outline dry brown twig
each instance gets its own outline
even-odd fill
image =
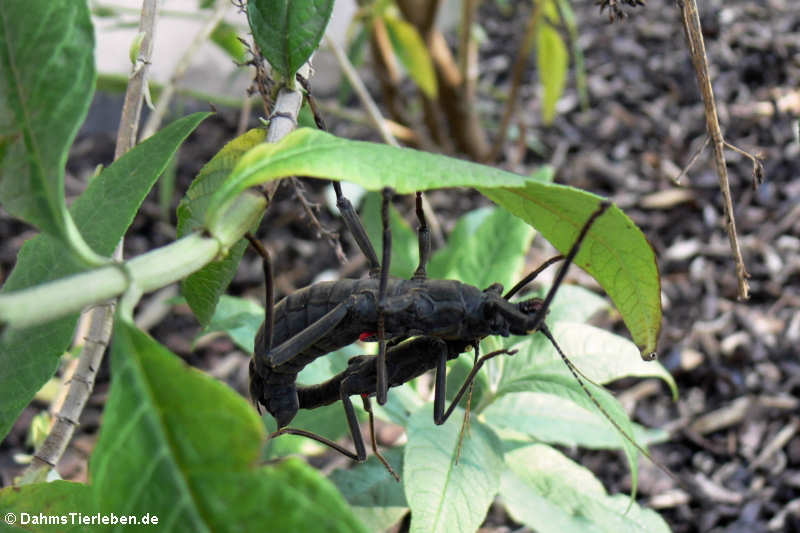
[[[707,130],[713,147],[715,168],[718,176],[723,199],[727,231],[736,266],[738,282],[738,299],[745,300],[749,298],[748,274],[742,255],[736,229],[733,206],[724,153],[725,146],[730,148],[752,160],[754,167],[754,187],[763,180],[763,168],[758,158],[725,142],[719,123],[717,111],[709,74],[708,63],[696,0],[676,0],[682,16],[682,21],[689,47],[689,51],[696,74],[704,105]]]
[[[113,318],[116,305],[116,298],[95,306],[82,314],[77,331],[82,331],[81,322],[89,321],[88,333],[78,344],[85,342],[75,371],[62,386],[67,388],[62,405],[50,407],[55,411],[53,425],[46,439],[35,452],[31,463],[22,475],[20,484],[43,481],[57,464],[71,439],[85,405],[93,389],[96,373],[99,368],[113,328]],[[159,0],[144,0],[142,9],[139,30],[143,35],[138,57],[128,82],[117,139],[114,160],[118,159],[136,144],[139,121],[152,51]],[[122,258],[122,240],[111,256],[119,262]]]

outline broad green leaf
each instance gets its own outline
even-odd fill
[[[436,77],[432,61],[426,45],[419,33],[413,25],[406,21],[388,14],[383,14],[382,19],[386,26],[393,50],[410,75],[426,96],[436,99],[438,90]]]
[[[255,336],[259,328],[264,321],[264,311],[263,307],[249,299],[235,297],[222,294],[213,316],[207,326],[203,328],[201,335],[219,331],[223,331],[241,348],[248,354],[253,354]]]
[[[410,531],[430,533],[476,531],[483,521],[499,487],[499,479],[503,464],[502,446],[498,438],[486,425],[472,420],[469,433],[464,439],[459,460],[455,460],[463,412],[458,408],[443,426],[433,425],[431,406],[413,413],[408,426],[408,442],[405,448],[403,478],[406,496],[412,515]]]
[[[459,219],[445,247],[434,253],[429,266],[430,277],[437,278],[455,279],[482,289],[498,282],[508,288],[521,268],[523,263],[525,254],[529,249],[534,232],[530,226],[504,209],[494,207],[477,209]]]
[[[205,214],[212,202],[212,195],[226,179],[244,153],[264,141],[266,134],[264,129],[253,129],[226,144],[200,171],[178,206],[178,238],[203,227]],[[219,299],[233,278],[248,242],[242,238],[223,259],[209,264],[185,279],[182,283],[182,293],[201,325],[207,325],[211,319]]]
[[[593,224],[574,262],[594,277],[614,302],[642,355],[648,357],[655,352],[661,325],[660,281],[654,251],[639,228],[617,206],[612,206]],[[566,254],[574,243],[582,227],[599,205],[600,198],[594,194],[561,186],[529,182],[522,188],[480,189],[483,194],[533,226],[559,251]]]
[[[551,123],[555,115],[556,104],[563,92],[566,83],[567,71],[569,64],[569,56],[564,42],[553,24],[558,24],[560,18],[553,0],[544,1],[546,16],[539,18],[537,30],[537,64],[539,75],[544,91],[542,102],[542,111],[543,119],[546,124]]]
[[[500,494],[506,507],[513,519],[541,533],[666,533],[670,531],[663,519],[655,512],[630,502],[628,498],[622,495],[608,496],[602,485],[589,470],[575,463],[553,448],[539,443],[507,452],[505,457],[508,468],[502,475]]]
[[[554,324],[551,329],[552,334],[565,354],[580,371],[595,382],[604,384],[626,377],[655,377],[665,381],[673,393],[673,398],[677,400],[677,386],[672,376],[658,361],[643,361],[634,345],[627,339],[591,325],[562,321]],[[559,373],[566,376],[571,375],[555,348],[542,334],[535,334],[514,347],[520,351],[508,362],[500,385],[501,389],[505,386],[518,380],[525,380],[539,373]]]
[[[92,248],[102,255],[110,255],[129,226],[145,197],[182,142],[209,113],[195,113],[170,124],[120,158],[89,183],[86,190],[74,203],[70,210],[78,228]],[[77,314],[44,325],[17,331],[6,331],[0,342],[0,387],[5,393],[0,401],[0,436],[5,436],[22,408],[29,403],[35,393],[56,371],[60,356],[67,348],[72,337]],[[63,244],[51,235],[42,234],[27,241],[19,253],[15,267],[2,289],[4,293],[33,286],[78,272],[82,267],[63,253]]]
[[[299,128],[276,143],[264,143],[255,147],[242,157],[230,177],[215,193],[206,217],[208,227],[213,227],[215,220],[225,212],[235,197],[249,187],[291,175],[301,175],[356,183],[369,190],[378,191],[385,186],[391,187],[399,194],[407,194],[415,191],[446,187],[469,186],[499,187],[504,186],[522,187],[529,178],[490,167],[420,151],[367,142],[343,139],[323,131]]]
[[[392,204],[390,208],[390,225],[392,236],[392,252],[390,264],[390,275],[404,279],[410,279],[418,265],[418,239],[417,234],[400,215]],[[382,198],[380,194],[368,192],[365,196],[362,212],[362,220],[379,259],[382,259],[383,244],[382,239],[381,204]]]
[[[367,461],[352,468],[335,470],[329,477],[350,505],[353,512],[370,531],[386,531],[399,521],[408,510],[408,506],[402,485],[392,477],[373,454]],[[402,477],[402,466],[403,450],[395,448],[382,452],[386,459]]]
[[[244,45],[240,40],[235,27],[225,21],[221,21],[214,29],[210,37],[211,41],[227,53],[232,58],[236,61],[241,62],[245,61],[246,57],[246,49]]]
[[[298,68],[305,63],[317,47],[322,38],[332,12],[333,0],[249,0],[247,8],[249,23],[255,40],[263,55],[274,69],[291,84]]]
[[[545,183],[494,168],[433,154],[360,141],[348,141],[320,131],[299,128],[278,143],[258,145],[242,157],[230,177],[215,194],[206,217],[209,227],[213,227],[239,193],[252,186],[289,175],[301,175],[354,182],[370,190],[378,190],[387,185],[402,194],[434,188],[462,186],[476,186],[490,198],[530,224],[563,253],[570,248],[582,226],[599,205],[601,197],[566,186]],[[641,232],[621,210],[613,206],[594,224],[575,262],[593,275],[617,305],[637,345],[646,355],[654,352],[661,320],[660,287],[654,253]]]
[[[172,531],[247,531],[261,529],[267,524],[276,531],[313,530],[334,531],[362,531],[361,527],[330,483],[304,464],[292,460],[273,467],[255,468],[266,433],[257,414],[246,401],[229,388],[188,366],[144,333],[118,320],[112,352],[112,383],[100,436],[90,463],[92,488],[102,513],[157,514],[162,529]]]
[[[98,526],[82,526],[72,521],[68,513],[80,513],[88,515],[98,512],[94,504],[90,487],[85,484],[58,480],[48,483],[39,483],[21,486],[9,486],[0,491],[0,512],[4,516],[0,526],[4,531],[65,532],[87,532],[93,529],[97,532]],[[31,523],[38,520],[40,514],[59,517],[59,523],[52,525],[37,525]],[[8,513],[13,513],[15,521],[15,527],[8,523]]]
[[[28,2],[12,1],[0,3],[0,136],[6,143],[0,169],[0,202],[7,211],[66,243],[85,262],[91,264],[100,260],[81,236],[67,210],[64,195],[64,171],[69,148],[88,110],[94,89],[96,75],[94,65],[94,34],[86,3],[69,0],[33,0]]]
[[[483,420],[497,430],[511,430],[522,433],[541,441],[568,446],[579,446],[596,449],[615,449],[620,447],[619,434],[600,413],[588,410],[571,402],[565,402],[563,397],[542,393],[523,392],[503,396],[487,407],[482,413]],[[633,438],[639,443],[644,445],[665,440],[669,435],[662,430],[651,430],[637,424],[633,424]]]
[[[625,452],[631,472],[632,493],[635,497],[638,481],[637,458],[639,453],[635,444],[629,440],[633,434],[632,423],[625,412],[617,401],[608,391],[591,383],[584,382],[584,386],[590,391],[591,398],[574,377],[555,374],[538,373],[503,385],[502,389],[496,393],[500,396],[514,392],[539,392],[558,396],[594,412],[608,422],[610,431],[616,431],[619,447]],[[600,412],[595,401],[604,412]]]

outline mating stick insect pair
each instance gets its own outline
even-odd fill
[[[382,202],[383,258],[380,262],[352,205],[342,194],[339,184],[334,182],[338,206],[345,222],[367,260],[370,270],[369,278],[319,283],[300,289],[274,306],[269,256],[257,240],[250,241],[263,257],[267,289],[265,321],[256,338],[255,353],[250,365],[252,400],[264,406],[277,421],[278,429],[272,436],[288,433],[306,436],[329,446],[356,461],[366,460],[366,451],[350,396],[359,393],[369,417],[373,451],[393,476],[398,477],[377,450],[373,428],[373,418],[369,396],[375,394],[380,405],[385,403],[388,388],[399,385],[435,367],[434,421],[438,426],[447,420],[485,361],[502,354],[513,355],[513,351],[501,350],[478,357],[478,342],[488,335],[525,335],[541,330],[552,341],[544,321],[547,310],[582,242],[594,222],[611,205],[603,201],[585,223],[544,299],[534,298],[514,303],[508,299],[533,279],[542,269],[561,257],[550,260],[502,296],[503,287],[496,283],[484,290],[453,280],[432,280],[427,278],[426,267],[430,253],[430,235],[423,211],[421,192],[416,195],[416,212],[419,223],[419,265],[410,280],[391,278],[389,274],[391,239],[388,210],[393,191],[384,188]],[[300,408],[311,409],[337,401],[342,400],[356,451],[352,452],[325,438],[303,430],[287,427]],[[358,356],[351,359],[344,371],[324,383],[310,386],[297,386],[296,381],[299,371],[318,357],[360,340],[378,340],[378,356]],[[446,363],[470,347],[475,346],[475,365],[448,408],[444,410]]]

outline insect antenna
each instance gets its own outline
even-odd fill
[[[547,260],[521,280],[502,297],[507,300],[508,300],[528,284],[534,280],[542,271],[558,261],[564,259],[564,255],[557,255]]]
[[[584,379],[596,386],[601,387],[601,386],[583,374],[564,353],[557,343],[548,327],[543,323],[540,327],[539,331],[544,334],[557,351],[562,360],[570,371],[572,375],[595,406],[602,414],[623,437],[627,441],[639,452],[683,488],[696,495],[696,490],[690,487],[676,474],[667,467],[658,461],[645,449],[634,440],[610,415],[601,405],[590,389],[586,385]]]

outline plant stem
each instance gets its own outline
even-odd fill
[[[709,76],[708,63],[696,0],[676,0],[681,12],[683,25],[689,46],[689,50],[703,100],[707,129],[713,145],[715,169],[717,173],[722,194],[727,230],[735,262],[738,281],[738,298],[743,301],[749,298],[748,274],[743,260],[737,234],[733,206],[724,153],[724,149],[726,144],[719,124],[714,95]]]
[[[79,321],[79,330],[81,322],[89,322],[88,333],[77,367],[71,378],[62,385],[67,388],[63,403],[57,409],[52,427],[46,439],[35,453],[31,464],[23,475],[26,480],[43,480],[49,471],[56,466],[71,439],[85,405],[93,389],[96,374],[111,336],[116,299],[112,298],[84,313]],[[152,53],[159,0],[146,0],[142,5],[139,32],[144,35],[136,62],[128,84],[118,131],[114,159],[118,159],[135,145],[144,92]],[[112,256],[117,261],[122,260],[123,243],[121,239]]]
[[[262,214],[266,204],[261,194],[245,193],[236,199],[226,214],[220,217],[222,221],[214,236],[207,236],[200,232],[193,233],[171,244],[131,259],[124,263],[106,266],[26,289],[0,295],[0,320],[13,328],[23,328],[44,323],[80,310],[85,307],[122,294],[134,283],[144,292],[152,291],[179,280],[198,270],[233,246],[252,226]]]
[[[196,53],[207,40],[222,19],[229,6],[228,0],[218,0],[216,7],[211,15],[186,49],[176,65],[168,82],[164,87],[159,98],[142,131],[141,140],[147,139],[157,131],[168,109],[170,103],[176,91],[176,85],[183,76],[190,65]]]
[[[524,72],[534,45],[534,40],[537,34],[538,25],[541,15],[541,8],[542,2],[535,2],[528,20],[523,38],[512,68],[512,81],[510,91],[503,114],[497,137],[490,153],[487,158],[488,162],[495,161],[499,156],[503,148],[512,116],[514,112]]]

